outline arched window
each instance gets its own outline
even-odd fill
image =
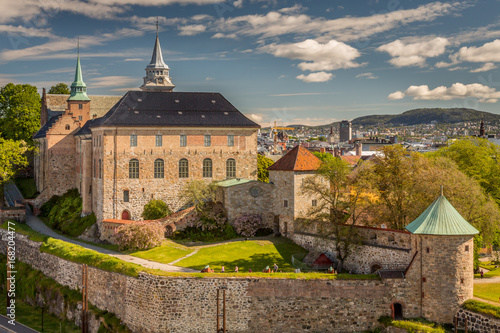
[[[70,130],[70,125],[66,125],[65,128],[66,130]]]
[[[226,161],[226,177],[229,178],[235,178],[236,176],[236,164],[235,159],[231,158]]]
[[[164,161],[161,159],[156,159],[154,162],[154,178],[164,178]]]
[[[179,178],[188,178],[189,176],[189,164],[188,160],[183,158],[179,162]]]
[[[129,178],[134,179],[140,178],[139,177],[139,162],[137,159],[133,159],[129,161]]]
[[[208,158],[207,158],[203,160],[203,177],[206,178],[211,178],[212,176],[212,160]]]

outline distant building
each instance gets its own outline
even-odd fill
[[[340,125],[339,131],[340,135],[339,142],[346,142],[351,140],[352,138],[352,133],[351,122],[347,120],[343,120],[344,121],[341,121],[339,127]]]

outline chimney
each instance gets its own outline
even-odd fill
[[[42,128],[46,122],[47,124],[48,118],[48,114],[46,96],[46,89],[44,88],[43,87],[42,92],[41,108],[40,117],[40,124]]]
[[[339,148],[335,147],[334,150],[334,155],[333,153],[334,157],[340,157]]]
[[[362,143],[360,142],[358,142],[355,147],[356,155],[357,156],[361,156],[362,154]]]

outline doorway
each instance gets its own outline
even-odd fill
[[[393,303],[392,308],[393,306],[393,319],[398,320],[399,320],[403,319],[403,308],[402,304],[398,303]]]
[[[121,218],[123,220],[130,220],[130,213],[126,210],[125,209],[122,213]]]

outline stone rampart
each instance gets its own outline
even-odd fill
[[[466,309],[460,309],[457,313],[457,322],[459,328],[465,328],[466,322],[467,320],[467,330],[477,333],[500,333],[500,319],[495,318],[488,316],[484,314],[476,313]]]
[[[352,245],[354,249],[351,256],[348,256],[346,260],[343,264],[344,268],[354,273],[365,274],[371,273],[376,269],[406,269],[411,260],[412,253],[410,249],[394,246],[371,243],[369,241],[363,245]],[[289,235],[289,238],[299,245],[310,251],[320,251],[326,254],[329,258],[334,260],[336,258],[335,239],[328,237],[321,237],[313,234],[296,232]],[[409,245],[409,236],[407,241],[405,238],[404,244]]]
[[[141,274],[136,278],[88,267],[88,300],[99,308],[115,313],[133,332],[214,332],[216,324],[217,290],[224,286],[226,293],[227,329],[233,332],[355,332],[373,329],[378,326],[377,319],[383,315],[391,315],[391,304],[396,301],[404,301],[409,288],[404,280],[308,280],[245,278],[202,278],[170,277]],[[25,262],[61,284],[77,290],[81,284],[81,265],[40,251],[40,244],[18,234],[16,240],[17,260]],[[0,248],[4,254],[6,250],[6,231],[0,228],[1,237]]]

